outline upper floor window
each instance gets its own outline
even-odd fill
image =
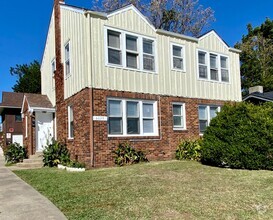
[[[157,135],[157,116],[156,103],[155,101],[137,100],[113,99],[108,99],[108,131],[109,135],[120,135],[127,136],[125,135],[132,136],[148,136]]]
[[[172,44],[171,46],[172,60],[172,67],[173,69],[185,71],[184,54],[184,47],[179,45]]]
[[[70,55],[70,42],[68,42],[65,46],[65,76],[67,77],[71,75],[71,70]]]
[[[106,29],[107,39],[107,57],[106,55],[108,65],[115,65],[120,66],[126,68],[142,70],[147,71],[155,71],[155,43],[153,39],[148,38],[138,35],[122,31]]]
[[[52,88],[54,91],[55,87],[55,81],[54,77],[56,69],[56,59],[54,58],[51,62],[51,68],[52,82]]]
[[[185,104],[183,103],[173,103],[173,127],[176,131],[176,129],[182,130],[186,129],[185,114]]]
[[[200,51],[199,49],[198,54],[198,64],[199,78],[202,79],[208,79],[206,80],[225,82],[229,82],[229,74],[228,61],[228,57],[214,53],[209,53],[205,51]]]
[[[122,63],[121,58],[121,50],[120,37],[120,33],[118,32],[108,30],[108,34],[107,38],[108,44],[108,62],[114,64],[118,64],[120,65]]]
[[[218,106],[210,106],[200,105],[198,110],[199,112],[199,130],[201,134],[203,134],[206,128],[210,123],[211,120],[217,115],[216,113],[220,111],[220,107]]]

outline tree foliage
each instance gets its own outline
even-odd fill
[[[247,35],[243,36],[241,41],[234,46],[242,51],[240,58],[241,62],[241,74],[242,88],[245,94],[247,92],[249,87],[260,85],[264,87],[264,91],[273,91],[273,21],[267,18],[264,23],[257,27],[253,28],[250,23],[247,27],[248,31]]]
[[[29,64],[18,65],[18,63],[15,67],[11,67],[10,70],[11,75],[18,77],[16,83],[12,88],[14,92],[31,93],[41,93],[41,78],[40,65],[38,61],[35,60]]]
[[[273,170],[273,103],[266,103],[262,105],[254,105],[250,103],[243,102],[222,106],[221,112],[218,113],[216,117],[211,120],[210,125],[206,130],[203,137],[203,142],[201,150],[201,160],[203,163],[212,165],[242,169],[266,169]]]
[[[173,32],[183,34],[194,36],[196,37],[200,35],[205,28],[207,28],[210,23],[215,20],[214,17],[214,11],[210,7],[206,8],[199,4],[199,0],[155,0],[146,1],[140,0],[103,0],[101,4],[102,5],[101,10],[107,12],[109,12],[125,6],[129,4],[133,4],[145,15],[146,15],[157,29],[162,29]],[[99,8],[97,0],[93,0],[93,4],[97,8]]]

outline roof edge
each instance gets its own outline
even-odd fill
[[[161,34],[167,35],[180,38],[196,42],[197,44],[199,40],[198,39],[198,38],[188,36],[181,34],[180,34],[173,32],[168,31],[160,29],[156,29],[156,33]]]

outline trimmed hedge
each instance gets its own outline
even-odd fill
[[[247,169],[264,169],[273,170],[273,103],[267,103],[258,106],[248,103],[243,102],[241,103],[231,104],[223,106],[220,113],[211,121],[210,125],[206,130],[203,137],[203,145],[201,151],[201,163],[218,166]]]

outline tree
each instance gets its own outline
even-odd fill
[[[264,87],[264,91],[273,91],[273,21],[267,18],[264,23],[254,29],[251,24],[246,25],[248,31],[247,35],[243,36],[241,42],[237,43],[235,47],[243,51],[240,56],[241,66],[241,78],[243,94],[247,94],[249,87],[260,85]]]
[[[156,28],[174,32],[176,33],[189,35],[197,37],[209,26],[209,24],[215,20],[214,15],[214,11],[210,7],[206,8],[199,4],[199,0],[152,0],[148,1],[140,0],[102,0],[102,6],[101,10],[107,12],[115,10],[129,4],[134,4],[143,14],[147,16]],[[93,0],[93,4],[98,8],[98,0]]]
[[[41,93],[41,78],[40,65],[38,61],[35,60],[29,64],[18,65],[18,63],[15,67],[11,67],[10,70],[11,75],[18,77],[16,83],[12,88],[14,92],[33,93]]]

